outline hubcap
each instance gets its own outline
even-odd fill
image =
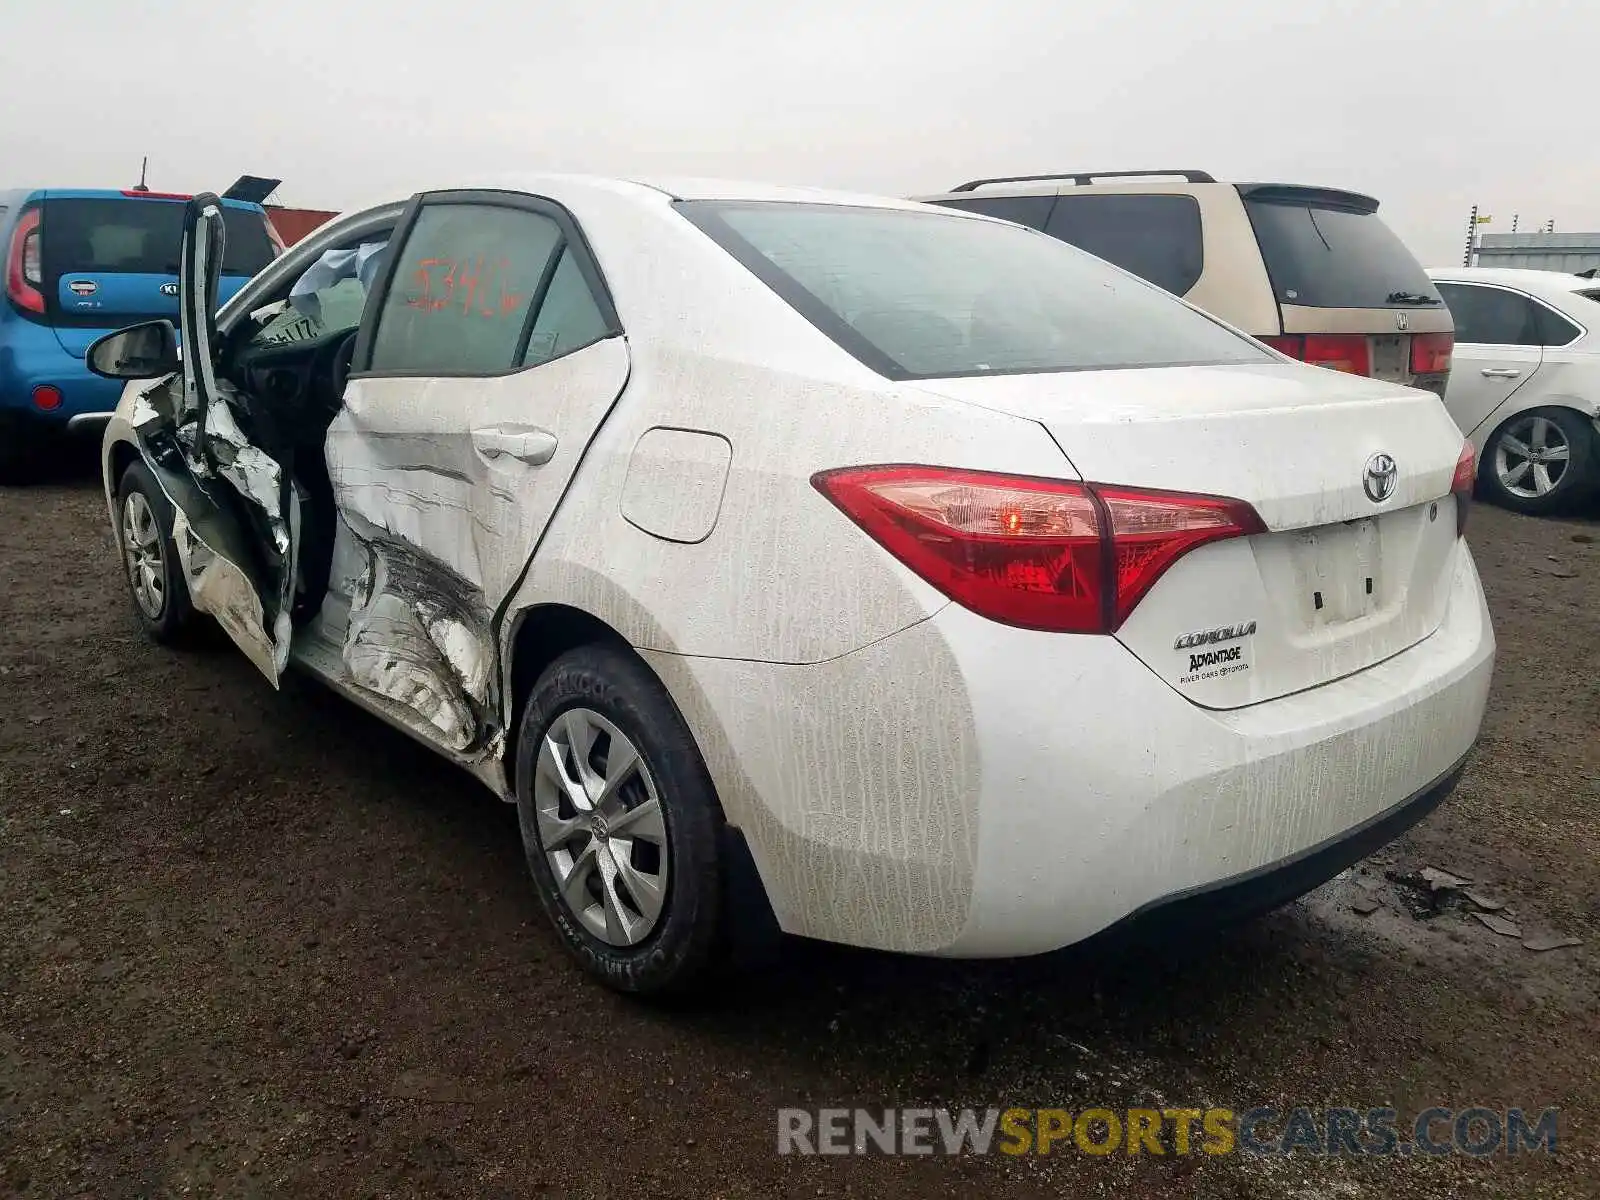
[[[667,894],[669,856],[664,819],[655,783],[633,743],[606,718],[587,708],[572,708],[557,717],[540,743],[533,788],[539,840],[564,905],[589,932],[612,946],[632,946],[645,939],[660,919]]]
[[[1570,459],[1570,447],[1560,427],[1546,416],[1531,415],[1513,422],[1497,439],[1494,466],[1498,480],[1507,491],[1522,498],[1533,499],[1547,495],[1561,484]]]
[[[152,620],[159,619],[163,610],[165,578],[161,544],[153,512],[146,498],[141,492],[129,492],[124,501],[122,519],[122,537],[132,593],[140,609]]]

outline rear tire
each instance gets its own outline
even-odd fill
[[[1572,409],[1544,408],[1519,413],[1507,420],[1487,440],[1478,478],[1487,497],[1502,506],[1527,515],[1546,515],[1566,510],[1600,493],[1600,451],[1593,423]]]
[[[692,992],[707,982],[726,956],[722,817],[710,776],[686,724],[662,686],[640,660],[624,648],[595,643],[564,654],[545,670],[532,690],[517,734],[516,793],[524,849],[539,898],[569,952],[591,976],[619,991],[657,997]]]
[[[146,464],[140,459],[130,464],[123,474],[117,492],[116,535],[135,616],[147,636],[160,644],[174,644],[190,633],[197,622],[172,540],[173,508]]]

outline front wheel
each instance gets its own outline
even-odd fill
[[[624,648],[592,644],[566,653],[545,670],[532,691],[517,734],[516,787],[520,826],[529,867],[542,904],[569,951],[591,975],[619,991],[655,995],[689,992],[708,979],[724,953],[723,863],[720,847],[723,820],[710,777],[688,728],[663,688],[641,661]]]
[[[1600,491],[1600,454],[1593,423],[1572,409],[1546,408],[1517,414],[1497,429],[1487,442],[1479,479],[1490,498],[1505,507],[1528,515],[1543,515],[1567,509]]]
[[[143,460],[135,461],[124,471],[117,493],[117,535],[135,615],[145,633],[159,643],[170,644],[180,640],[196,622],[172,538],[173,508]]]

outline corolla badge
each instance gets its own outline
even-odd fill
[[[1397,463],[1390,454],[1380,452],[1373,455],[1367,460],[1363,474],[1363,487],[1366,495],[1374,503],[1381,503],[1390,497],[1394,490],[1398,475]]]
[[[174,282],[161,283],[159,290],[161,295],[173,297],[178,296],[180,292],[180,287],[178,283]]]

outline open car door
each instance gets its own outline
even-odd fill
[[[133,423],[145,456],[175,510],[172,539],[194,609],[210,614],[276,687],[288,659],[301,511],[284,452],[272,453],[270,424],[251,412],[251,399],[217,374],[219,342],[215,316],[225,241],[222,207],[216,195],[203,193],[189,200],[184,219],[180,273],[181,373],[147,394],[136,406]]]

